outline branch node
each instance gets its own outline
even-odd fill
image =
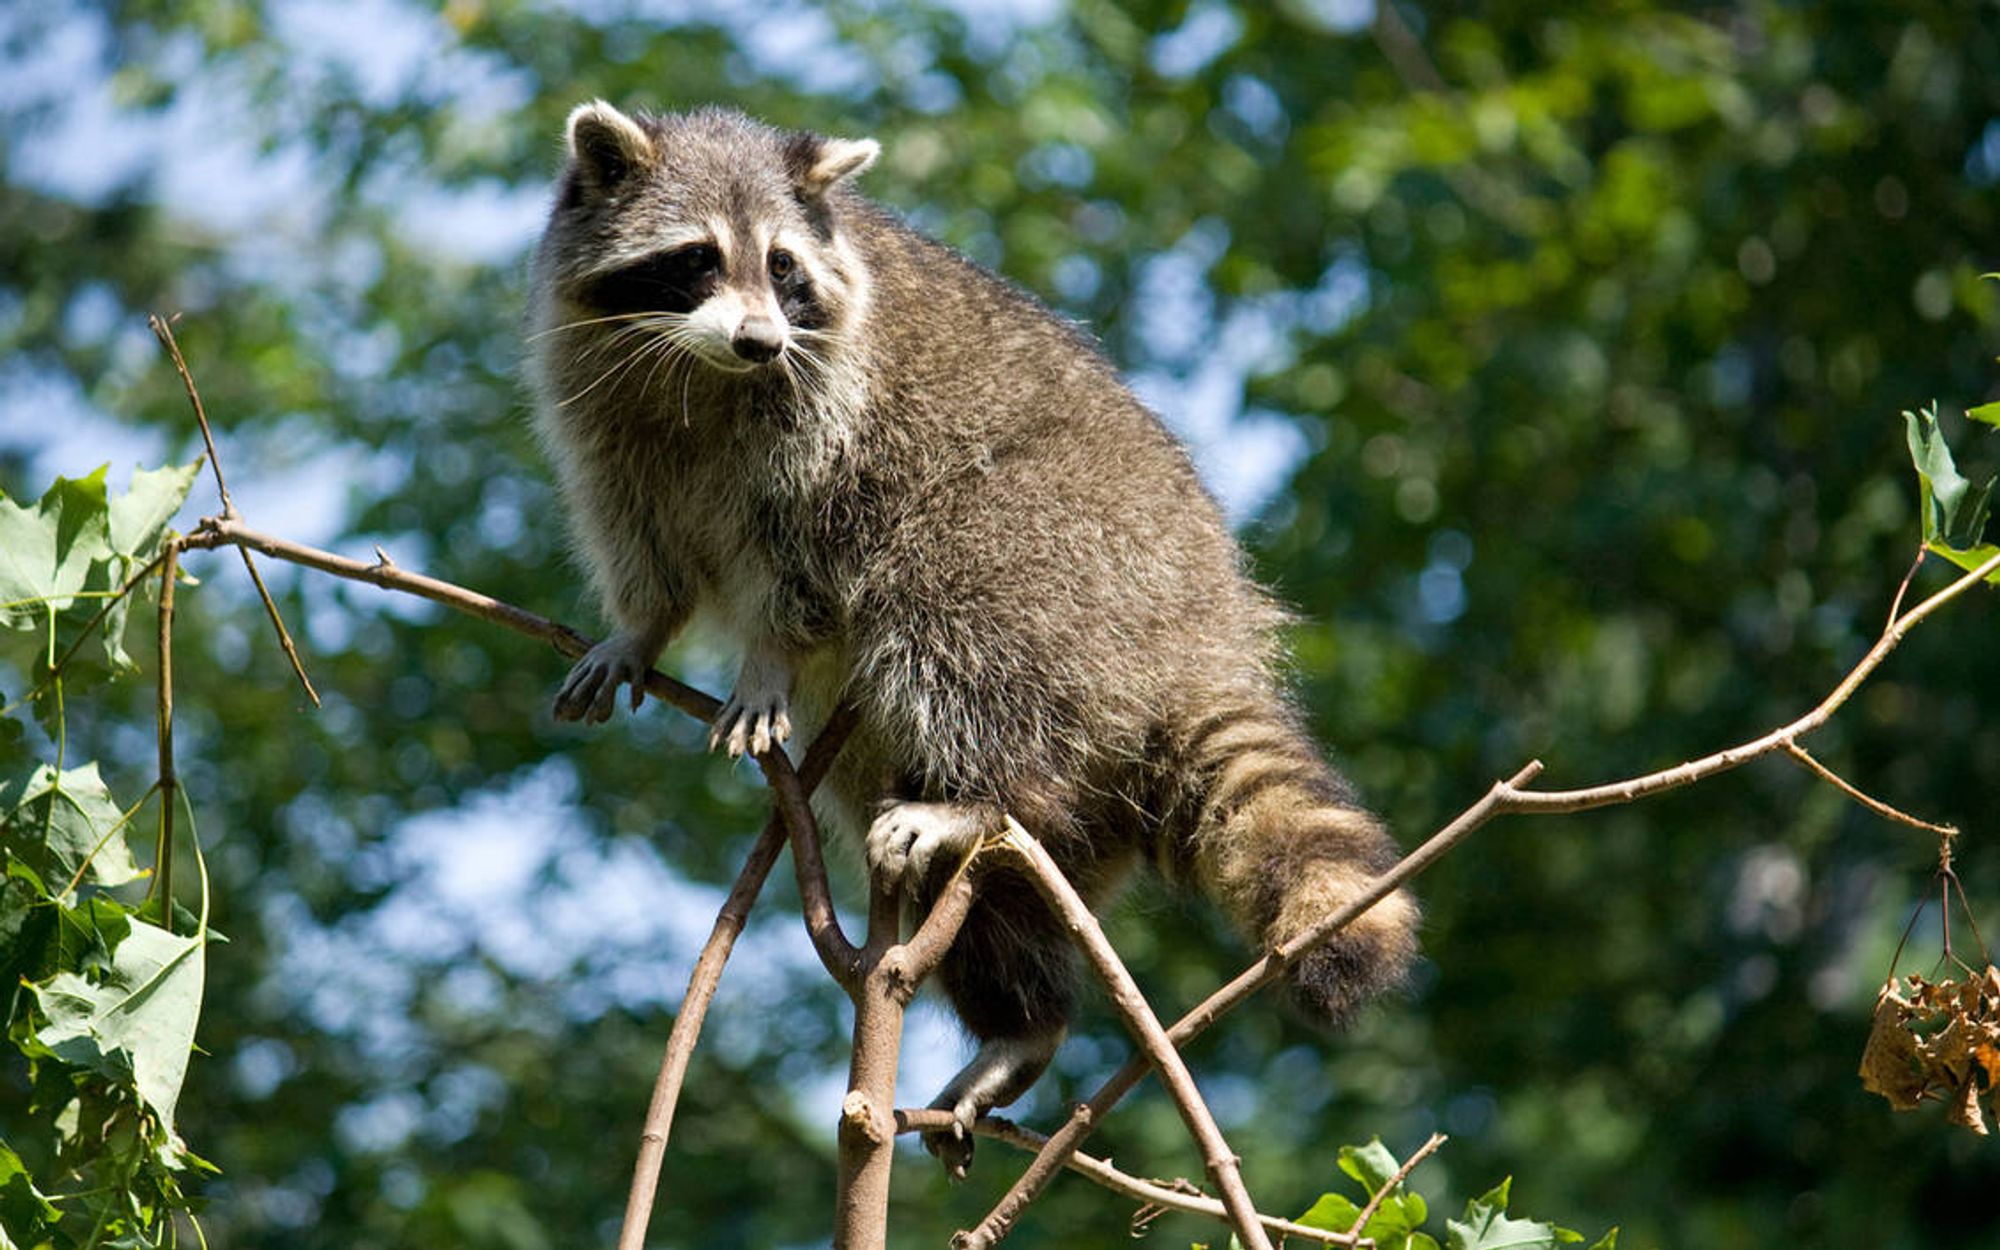
[[[891,1134],[885,1133],[871,1101],[863,1092],[857,1089],[851,1089],[844,1098],[841,1111],[841,1130],[843,1134],[858,1134],[872,1146],[878,1146],[890,1140]]]

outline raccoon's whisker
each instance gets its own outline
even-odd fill
[[[656,337],[643,343],[607,368],[583,390],[559,402],[565,407],[585,397],[614,375],[622,375],[630,370],[636,362],[643,358],[660,338]]]
[[[650,357],[653,363],[638,388],[643,395],[650,387],[652,380],[661,364],[681,354],[682,350],[668,331],[655,331],[652,338],[635,353],[626,371],[629,375]]]
[[[543,329],[527,336],[525,341],[534,342],[560,332],[620,321],[636,321],[658,316],[682,316],[678,314],[642,311],[613,314],[575,320]]]
[[[688,350],[673,337],[663,334],[658,343],[653,349],[655,360],[641,386],[641,391],[651,391],[654,380],[662,366],[680,363],[688,359]]]

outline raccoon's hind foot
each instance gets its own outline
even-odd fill
[[[645,678],[657,649],[636,633],[621,632],[593,647],[575,664],[555,696],[552,711],[556,721],[608,722],[616,705],[617,691],[622,684],[631,686],[630,706],[636,711],[643,699]]]
[[[1001,823],[997,812],[987,805],[913,801],[895,803],[883,809],[872,824],[865,840],[868,864],[875,873],[914,890],[925,880],[934,865],[957,862],[985,834],[996,831]]]
[[[1045,1070],[1064,1037],[1066,1030],[1060,1029],[1038,1037],[994,1039],[984,1042],[974,1058],[949,1082],[930,1105],[930,1109],[950,1111],[955,1122],[950,1130],[923,1133],[924,1147],[939,1160],[952,1180],[964,1180],[974,1152],[972,1125],[987,1110],[1009,1104],[1028,1090]]]
[[[793,727],[789,715],[789,694],[793,676],[791,664],[781,651],[769,644],[754,644],[745,656],[730,697],[712,723],[709,739],[709,750],[724,748],[732,759],[746,754],[761,755],[788,740]]]

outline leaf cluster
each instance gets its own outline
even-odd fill
[[[79,480],[59,479],[32,508],[0,498],[0,624],[16,637],[1,655],[34,684],[0,722],[15,749],[0,770],[0,1031],[13,1062],[0,1080],[25,1086],[18,1108],[0,1120],[0,1247],[153,1246],[175,1240],[174,1213],[193,1210],[186,1175],[211,1168],[182,1142],[174,1118],[202,1004],[208,934],[198,921],[187,936],[156,924],[163,910],[126,890],[145,877],[126,842],[131,820],[145,800],[127,808],[114,799],[94,760],[66,767],[67,694],[139,671],[122,642],[137,573],[154,565],[199,464],[136,473],[130,491],[111,497],[103,469]],[[38,760],[27,744],[37,739],[54,760]],[[11,718],[30,705],[36,724]]]
[[[1886,983],[1879,996],[1860,1066],[1863,1087],[1882,1096],[1897,1110],[1913,1110],[1926,1100],[1938,1100],[1946,1105],[1948,1121],[1984,1137],[1988,1133],[1982,1100],[1989,1101],[1994,1114],[2000,1117],[2000,968],[1989,965],[1981,972],[1931,982],[1915,973]]]

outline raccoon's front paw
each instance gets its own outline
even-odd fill
[[[985,807],[950,803],[902,802],[885,808],[872,824],[866,839],[866,854],[872,871],[883,878],[900,881],[912,887],[923,880],[942,853],[948,861],[960,859],[980,837],[997,826]]]
[[[790,661],[776,644],[761,639],[748,647],[730,698],[711,724],[709,749],[726,748],[731,758],[739,758],[747,752],[758,756],[789,739],[792,727],[789,712],[789,694],[793,678]]]
[[[633,634],[619,633],[595,646],[576,663],[555,696],[552,710],[555,720],[601,723],[609,720],[615,707],[617,692],[621,685],[631,686],[631,706],[635,711],[642,702],[645,676],[651,666],[652,657],[644,640]]]
[[[739,689],[730,698],[712,723],[709,738],[709,750],[725,748],[732,759],[746,754],[760,755],[787,740],[791,732],[788,697],[783,691],[746,693]]]

